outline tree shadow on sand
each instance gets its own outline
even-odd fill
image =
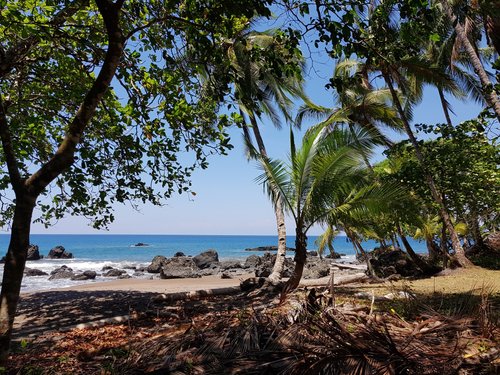
[[[146,310],[150,304],[151,298],[157,295],[157,293],[122,291],[50,291],[22,296],[18,307],[13,338],[25,337],[74,326],[78,324],[90,322],[121,316],[128,315],[133,311],[139,311]]]

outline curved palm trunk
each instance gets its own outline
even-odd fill
[[[431,236],[426,236],[426,246],[428,250],[429,255],[429,259],[431,263],[435,263],[439,257],[440,249],[439,249]]]
[[[306,235],[302,229],[302,225],[298,224],[296,230],[295,251],[295,255],[294,259],[295,263],[295,267],[292,275],[288,281],[285,287],[285,291],[288,292],[293,290],[297,288],[299,284],[302,277],[304,267],[306,262],[307,254],[307,244]]]
[[[453,225],[449,214],[446,208],[439,192],[431,175],[426,171],[424,158],[417,140],[410,126],[397,94],[392,83],[392,79],[387,72],[383,71],[382,74],[388,86],[397,109],[399,113],[406,132],[414,148],[416,156],[424,171],[424,177],[430,189],[432,197],[439,207],[440,214],[446,226],[447,230],[450,235],[457,260],[462,267],[466,267],[473,264],[466,258],[465,253]]]
[[[278,241],[278,246],[276,258],[272,271],[268,278],[271,283],[275,283],[280,280],[284,269],[286,253],[286,230],[284,210],[282,202],[278,199],[274,206],[277,227]],[[251,120],[254,136],[260,152],[263,156],[267,157],[267,152],[257,123],[254,117],[252,115]]]
[[[375,272],[370,261],[370,256],[363,248],[360,242],[356,238],[353,234],[353,233],[348,230],[345,230],[347,236],[351,241],[353,244],[353,246],[357,255],[360,254],[363,258],[364,259],[367,266],[367,269],[369,273],[372,277],[377,277]]]
[[[36,198],[30,196],[28,194],[17,196],[16,201],[16,205],[9,244],[5,262],[0,299],[0,362],[5,363],[9,353],[9,349],[15,315],[18,303],[29,243],[31,220]]]
[[[431,271],[433,271],[432,267],[427,264],[423,259],[416,254],[403,232],[400,226],[398,229],[399,235],[401,239],[405,249],[407,253],[410,257],[412,261],[416,264],[417,267],[421,269],[423,273],[429,274],[434,273]]]
[[[446,120],[447,124],[450,126],[452,126],[451,117],[450,117],[448,105],[445,98],[444,93],[442,89],[438,87],[438,91],[442,107]]]
[[[465,29],[460,23],[448,3],[448,0],[441,0],[441,3],[445,12],[453,25],[458,39],[462,45],[466,52],[474,69],[480,80],[486,101],[494,110],[499,121],[500,119],[500,101],[497,94],[492,88],[492,83],[489,78],[477,53],[467,36]]]
[[[446,227],[444,223],[444,221],[441,230],[441,234],[440,247],[443,264],[443,268],[447,268],[448,266],[449,257],[448,252],[448,248],[446,232]]]

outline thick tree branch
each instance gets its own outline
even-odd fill
[[[19,170],[18,164],[12,144],[12,139],[10,130],[3,101],[0,96],[0,135],[3,151],[5,157],[10,179],[14,190],[16,193],[20,191],[22,184],[21,178]]]
[[[46,187],[51,182],[61,173],[72,165],[76,148],[81,139],[84,131],[94,114],[97,107],[106,93],[114,76],[123,53],[126,40],[119,25],[119,16],[120,8],[115,4],[110,1],[102,0],[96,0],[100,14],[103,18],[107,31],[109,42],[108,47],[102,68],[79,108],[61,144],[53,157],[26,181],[29,191],[35,194],[40,194]]]

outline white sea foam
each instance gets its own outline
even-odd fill
[[[21,288],[21,292],[27,292],[40,291],[77,285],[115,280],[115,277],[107,277],[101,276],[107,271],[103,271],[103,267],[110,267],[125,270],[131,276],[135,278],[149,278],[153,275],[146,273],[139,275],[132,275],[136,272],[135,268],[147,267],[147,264],[124,261],[117,262],[107,261],[96,261],[81,259],[74,259],[54,260],[42,259],[38,261],[29,261],[25,264],[27,268],[38,269],[49,274],[44,276],[38,276],[30,277],[24,276]],[[79,274],[85,271],[96,271],[97,277],[93,280],[74,281],[69,279],[59,279],[49,280],[50,272],[64,265],[72,269],[75,274]],[[0,277],[3,277],[3,266],[0,269]],[[128,269],[128,267],[134,267],[134,269]]]

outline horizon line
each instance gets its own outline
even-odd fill
[[[277,234],[209,234],[177,233],[112,233],[105,232],[101,233],[32,233],[29,235],[79,235],[83,236],[90,235],[114,235],[137,236],[145,236],[154,235],[177,236],[277,236]],[[0,232],[0,235],[10,235],[10,232]],[[287,234],[287,236],[295,236],[295,234]],[[312,234],[309,236],[320,236],[317,234]],[[340,234],[337,236],[345,236],[344,234]]]

